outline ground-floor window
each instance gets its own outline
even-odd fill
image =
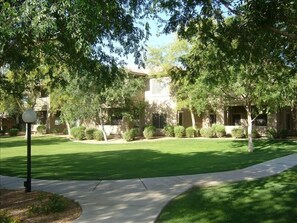
[[[232,125],[241,125],[241,115],[239,114],[233,114],[232,117]]]
[[[152,116],[153,126],[157,128],[164,128],[164,127],[166,124],[166,114],[162,113],[161,114],[159,113],[154,113]]]
[[[209,121],[210,125],[216,124],[216,115],[214,114],[210,114],[209,117]]]
[[[258,115],[254,121],[255,126],[267,126],[267,114],[262,114]]]

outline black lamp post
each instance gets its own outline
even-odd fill
[[[22,118],[23,120],[27,125],[27,179],[24,183],[25,188],[25,192],[31,192],[31,124],[35,122],[37,118],[36,114],[32,109],[28,109],[22,114]]]

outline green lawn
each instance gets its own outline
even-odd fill
[[[157,222],[184,223],[237,223],[245,223],[249,222],[258,223],[295,223],[297,219],[297,167],[296,167],[279,175],[251,182],[242,182],[213,187],[201,188],[193,188],[176,198],[167,205],[161,213]]]
[[[157,141],[156,140],[133,143],[100,145],[76,143],[63,138],[45,136],[47,137],[32,137],[32,177],[42,179],[75,179],[84,180],[140,178],[191,174],[239,169],[268,160],[297,152],[297,141],[275,141],[261,140],[255,141],[256,148],[254,153],[247,153],[247,143],[244,139],[239,141],[214,139],[209,140],[197,139],[177,139]],[[5,175],[22,177],[26,177],[26,140],[22,137],[13,137],[11,138],[0,138],[1,158],[1,174]]]

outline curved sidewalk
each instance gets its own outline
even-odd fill
[[[97,222],[110,223],[146,223],[154,221],[162,209],[170,200],[193,186],[202,186],[215,185],[226,182],[232,182],[244,180],[252,180],[274,175],[297,165],[297,153],[279,158],[238,170],[222,172],[170,177],[146,178],[141,179],[121,180],[85,181],[69,181],[47,180],[32,180],[32,186],[33,190],[38,190],[47,191],[60,194],[75,200],[79,202],[83,210],[82,215],[75,221],[81,223]],[[23,185],[24,179],[4,176],[0,176],[0,185],[2,188],[15,189],[24,189]]]

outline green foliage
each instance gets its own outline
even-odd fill
[[[104,136],[102,130],[98,130],[94,131],[93,135],[95,140],[100,141],[104,140]]]
[[[182,138],[184,136],[185,132],[185,128],[183,126],[177,125],[179,126],[175,126],[174,129],[174,134],[176,138]]]
[[[220,124],[213,124],[212,127],[215,133],[215,135],[219,138],[224,137],[226,134],[225,126]]]
[[[282,140],[283,139],[287,138],[288,134],[288,130],[286,129],[282,129],[281,131],[280,129],[279,136]]]
[[[37,130],[37,133],[42,134],[46,134],[46,126],[44,125],[39,125],[36,130]]]
[[[186,128],[186,137],[189,138],[194,138],[195,136],[196,131],[193,127],[190,127]]]
[[[146,126],[143,132],[144,137],[147,139],[152,139],[154,137],[156,130],[156,128],[154,126],[150,125],[151,126]]]
[[[6,211],[2,210],[0,210],[0,222],[3,223],[20,223],[20,220],[16,219],[9,215]]]
[[[11,128],[10,130],[9,128],[8,134],[9,132],[9,136],[17,136],[19,131],[19,129],[15,128]]]
[[[213,128],[209,127],[204,127],[200,129],[200,134],[202,137],[211,138],[215,136],[215,132],[214,132]]]
[[[82,140],[85,139],[85,131],[86,127],[82,126],[78,126],[80,127],[75,127],[71,128],[71,134],[74,138],[78,140]]]
[[[174,135],[174,126],[170,125],[166,125],[163,130],[164,135],[167,137],[173,137]]]
[[[268,128],[266,134],[269,139],[274,139],[278,137],[278,134],[276,129],[274,128]]]
[[[137,137],[138,130],[135,128],[133,128],[127,131],[123,134],[123,138],[128,142],[129,141],[131,141],[135,140],[136,135]]]
[[[38,202],[29,207],[28,214],[29,216],[40,215],[47,215],[53,213],[57,213],[65,211],[68,205],[69,205],[67,201],[63,196],[59,195],[51,195],[50,197],[46,198],[46,197],[41,195],[38,199]]]
[[[65,135],[69,134],[68,133],[68,131],[66,127],[65,129],[63,129],[62,133]]]
[[[253,127],[252,133],[252,137],[255,138],[261,138],[261,136],[259,132],[254,128]]]
[[[233,138],[244,138],[245,136],[245,132],[244,128],[240,127],[236,128],[234,128],[231,130],[231,134]]]
[[[86,129],[85,132],[85,136],[87,140],[91,140],[94,139],[94,132],[97,130],[94,128],[88,128],[90,129]]]
[[[4,136],[7,130],[4,128],[1,130],[0,131],[0,135],[3,135]]]

